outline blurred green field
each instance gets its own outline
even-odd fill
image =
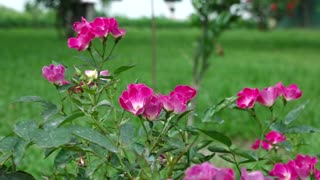
[[[211,64],[198,95],[196,112],[200,116],[207,107],[215,104],[225,97],[233,96],[244,87],[257,87],[261,88],[275,84],[280,81],[286,85],[297,83],[304,93],[301,100],[288,104],[292,108],[309,99],[311,101],[297,123],[311,124],[319,129],[320,110],[320,87],[317,80],[320,75],[320,33],[316,30],[298,30],[279,30],[267,32],[261,32],[253,30],[242,30],[230,31],[224,34],[221,40],[221,44],[226,52],[224,57],[212,56]],[[61,62],[68,66],[75,64],[81,64],[80,60],[76,58],[78,54],[76,50],[68,49],[66,40],[58,39],[56,31],[49,29],[0,29],[0,64],[1,80],[0,103],[0,135],[4,136],[9,134],[14,123],[21,120],[32,119],[40,120],[40,106],[31,104],[11,104],[13,100],[26,95],[39,95],[57,103],[59,97],[54,88],[41,76],[41,68],[53,61]],[[199,33],[198,29],[180,28],[178,29],[159,29],[157,33],[157,92],[167,93],[178,84],[191,84],[192,60],[195,41]],[[112,60],[108,62],[107,68],[111,70],[121,65],[136,64],[135,68],[122,74],[119,90],[125,89],[127,84],[138,80],[151,86],[151,33],[149,29],[140,29],[131,27],[127,29],[127,34],[116,49]],[[250,143],[255,137],[257,126],[244,112],[226,110],[220,115],[226,122],[221,125],[213,125],[209,127],[224,132],[242,143]],[[24,160],[24,166],[35,171],[41,172],[44,166],[42,162],[28,166],[33,159],[40,159],[44,156],[32,153]],[[302,150],[314,154],[318,153],[320,141],[317,133],[308,138],[313,144]],[[201,124],[201,121],[196,121],[195,124]]]

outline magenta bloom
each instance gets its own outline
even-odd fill
[[[85,26],[81,29],[81,30],[77,37],[76,38],[72,38],[74,37],[68,39],[68,44],[69,48],[77,49],[79,51],[85,50],[89,47],[91,40],[95,37],[94,34],[91,33],[89,27]]]
[[[67,80],[66,82],[64,75],[65,71],[65,67],[62,65],[61,64],[57,65],[52,64],[48,66],[44,66],[42,69],[42,74],[49,82],[54,84],[56,85],[60,85],[67,84]]]
[[[253,108],[254,105],[256,100],[259,95],[259,89],[255,88],[245,88],[239,92],[238,95],[238,99],[236,101],[238,107],[242,109],[248,109]]]
[[[96,17],[98,18],[95,18],[93,22],[90,23],[91,30],[93,34],[97,37],[105,37],[109,34],[110,30],[109,26],[109,22],[108,18]]]
[[[320,180],[320,170],[316,169],[315,173],[314,174],[315,179],[316,177],[316,180]]]
[[[185,171],[185,175],[183,179],[184,180],[211,180],[215,179],[220,180],[234,180],[234,173],[232,169],[224,168],[217,168],[211,164],[207,162],[203,162],[205,163],[195,165],[191,167],[190,167]]]
[[[248,173],[250,172],[247,172],[246,168],[242,168],[241,171],[241,180],[265,180],[265,178],[262,172],[260,171],[255,171]]]
[[[280,143],[285,141],[286,139],[286,138],[283,134],[272,130],[271,132],[270,130],[270,132],[266,134],[266,139],[269,143],[274,144]]]
[[[286,101],[289,101],[297,99],[301,97],[302,96],[302,92],[298,87],[296,84],[292,84],[287,87],[286,87],[280,82],[276,84],[276,87],[280,89],[280,95],[282,95]]]
[[[276,100],[279,95],[279,89],[276,87],[271,87],[273,86],[266,88],[261,91],[260,92],[259,96],[257,98],[257,102],[258,102],[263,105],[267,107],[270,107],[274,105],[272,104],[274,104]]]
[[[262,148],[268,151],[268,150],[272,149],[272,145],[266,141],[262,141],[259,139],[257,139],[253,145],[250,147],[255,150],[259,149],[261,143],[261,148]]]
[[[118,23],[115,18],[110,18],[109,20],[108,18],[109,30],[111,34],[112,34],[114,38],[119,38],[125,35],[126,34],[126,30],[122,29],[119,29],[118,24]]]
[[[145,105],[145,110],[142,115],[145,118],[151,121],[155,119],[160,115],[162,108],[162,104],[158,97],[157,97],[153,95],[148,100]]]
[[[272,171],[269,172],[269,175],[272,176],[276,177],[277,180],[294,180],[298,179],[298,177],[294,169],[290,163],[286,164],[276,163]]]
[[[179,114],[185,112],[187,109],[187,104],[190,100],[196,96],[197,91],[193,88],[189,86],[181,85],[177,85],[173,91],[171,91],[169,95],[159,95],[161,101],[165,110],[169,112],[173,111],[174,113]]]
[[[152,89],[147,86],[144,84],[130,84],[127,86],[127,90],[125,90],[122,94],[119,99],[120,104],[125,110],[130,112],[135,115],[139,115],[143,113],[145,109],[145,106],[150,97],[154,94]]]
[[[306,179],[310,175],[316,172],[316,170],[315,166],[317,163],[317,158],[315,157],[311,157],[308,155],[304,156],[300,154],[298,154],[296,158],[292,164],[296,172],[301,179]]]

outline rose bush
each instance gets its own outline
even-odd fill
[[[61,98],[61,103],[57,104],[38,96],[28,96],[20,98],[15,102],[33,102],[42,104],[41,122],[30,120],[18,122],[13,126],[13,133],[0,140],[0,157],[1,169],[0,178],[7,179],[35,179],[31,174],[19,169],[19,165],[27,149],[33,144],[45,150],[45,157],[52,156],[54,160],[52,174],[42,175],[46,179],[182,179],[188,180],[195,179],[240,179],[244,180],[281,179],[304,179],[309,178],[320,179],[320,170],[316,169],[317,159],[314,155],[302,155],[293,148],[300,145],[300,137],[296,134],[318,132],[316,128],[294,123],[305,107],[305,103],[292,110],[284,116],[276,110],[285,108],[287,104],[302,97],[302,92],[297,85],[293,84],[286,87],[281,83],[262,89],[246,87],[234,96],[226,98],[216,105],[208,108],[203,114],[199,114],[194,125],[188,125],[187,121],[190,111],[189,102],[199,94],[194,87],[186,85],[176,85],[171,92],[166,93],[156,91],[144,83],[131,83],[125,88],[118,84],[122,73],[134,66],[124,66],[114,69],[108,69],[106,65],[109,61],[114,49],[123,37],[126,31],[118,27],[117,21],[113,18],[104,18],[100,17],[90,22],[83,18],[81,22],[75,22],[74,27],[77,37],[68,39],[68,46],[79,51],[87,51],[91,57],[87,59],[86,66],[75,66],[67,68],[61,64],[53,64],[43,67],[42,72],[45,79],[55,87]],[[217,129],[200,128],[197,124],[209,125],[213,123],[217,113],[225,109],[248,113],[259,127],[253,136],[252,149],[235,145],[229,137]],[[270,117],[260,120],[259,105],[270,112]],[[212,164],[218,157],[226,162],[218,166]],[[117,98],[117,89],[121,89],[122,93]],[[100,42],[102,49],[95,47]],[[65,75],[67,71],[71,72],[72,76]],[[111,42],[113,46],[106,46]],[[296,160],[291,158],[297,155]]]

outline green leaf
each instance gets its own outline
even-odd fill
[[[226,161],[234,164],[235,163],[233,159],[231,159],[229,155],[225,154],[220,155],[218,156]]]
[[[280,142],[280,146],[284,147],[285,150],[291,152],[292,150],[292,145],[289,141],[285,141],[281,143]]]
[[[66,85],[56,86],[56,89],[61,93],[66,91],[70,88],[76,85],[74,84],[64,84]]]
[[[219,132],[215,131],[214,130],[210,131],[199,129],[198,130],[200,131],[213,139],[219,141],[219,142],[224,144],[229,147],[232,145],[232,142],[230,138],[223,134]]]
[[[30,142],[28,141],[26,141],[22,139],[20,139],[20,140],[16,145],[14,148],[13,154],[14,162],[17,165],[19,165],[25,153],[26,149],[28,146]]]
[[[41,103],[41,104],[44,108],[45,109],[41,112],[41,116],[44,120],[45,121],[50,117],[53,115],[58,113],[59,111],[58,107],[54,104],[38,96],[25,96],[13,101],[16,102],[36,102]]]
[[[209,146],[208,149],[208,150],[212,152],[223,153],[230,153],[230,152],[227,148],[219,146],[211,145],[213,146]]]
[[[131,144],[135,142],[135,141],[133,140],[137,138],[136,133],[137,129],[133,123],[129,122],[120,126],[120,139],[121,139],[123,143],[127,144]]]
[[[28,141],[31,141],[33,136],[34,136],[35,131],[38,130],[38,126],[39,126],[37,122],[35,121],[30,120],[28,121],[21,121],[17,123],[14,127],[13,131],[20,137]]]
[[[287,129],[286,132],[287,133],[295,134],[308,133],[319,133],[320,131],[319,129],[309,126],[305,125],[301,125],[299,126],[295,126]]]
[[[270,128],[271,130],[275,130],[275,131],[284,133],[286,130],[286,125],[281,122],[275,122],[271,124]]]
[[[207,109],[204,113],[204,115],[202,119],[201,118],[202,122],[211,122],[213,116],[220,111],[225,108],[231,105],[237,98],[238,97],[234,96],[232,97],[226,98],[221,101],[216,105],[212,107]]]
[[[31,175],[25,172],[21,171],[17,171],[15,172],[7,173],[0,176],[0,179],[3,180],[35,180],[35,178]]]
[[[54,166],[55,168],[59,168],[64,169],[70,161],[75,159],[79,157],[79,153],[73,151],[62,149],[61,149],[57,155],[54,160]]]
[[[44,129],[50,129],[59,127],[64,124],[80,117],[83,117],[84,115],[84,113],[82,112],[77,112],[73,114],[68,116],[60,116],[60,117],[49,120],[43,125]]]
[[[105,161],[100,159],[96,159],[96,160],[90,162],[90,163],[86,169],[86,177],[89,177],[93,175],[105,162]]]
[[[114,75],[116,75],[116,76],[123,72],[128,70],[134,67],[136,65],[128,65],[126,66],[122,66],[118,68],[114,71]]]
[[[12,156],[12,153],[5,153],[1,155],[0,158],[0,166],[3,166],[8,159]]]
[[[39,146],[43,148],[52,148],[61,146],[69,143],[72,137],[70,130],[71,129],[63,128],[56,128],[58,129],[44,130],[40,130],[35,132],[33,138],[34,142]]]
[[[104,106],[113,107],[112,103],[109,101],[107,100],[104,100],[100,101],[95,107],[94,105],[94,109],[99,107]]]
[[[284,123],[287,125],[291,123],[298,118],[305,108],[305,107],[309,102],[310,101],[306,101],[306,102],[302,104],[288,113],[285,118]]]
[[[136,159],[140,167],[139,169],[140,169],[141,174],[143,177],[143,179],[152,179],[152,170],[150,165],[147,160],[146,160],[144,156],[140,155],[135,152],[137,158]]]
[[[102,135],[102,134],[95,130],[90,128],[79,127],[72,131],[73,134],[90,142],[95,143],[103,147],[112,152],[116,152],[118,151],[116,146],[115,146],[113,142],[106,137]]]
[[[244,151],[239,149],[235,149],[234,151],[233,149],[233,153],[237,155],[245,158],[249,160],[251,160],[258,161],[258,157],[256,153],[251,151]]]
[[[4,138],[0,141],[0,152],[6,153],[4,152],[10,152],[14,150],[14,148],[16,145],[20,140],[20,138],[16,136],[8,136]]]

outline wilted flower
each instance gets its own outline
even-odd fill
[[[150,97],[153,95],[153,90],[144,84],[130,84],[127,86],[127,90],[124,91],[121,95],[119,99],[120,105],[126,110],[134,114],[135,115],[139,115],[143,113],[145,109],[145,106]]]
[[[253,108],[254,105],[256,100],[259,95],[259,89],[255,88],[245,88],[239,92],[238,95],[238,99],[236,101],[238,107],[242,109],[248,109]]]
[[[66,82],[64,75],[65,71],[65,67],[62,65],[61,64],[57,65],[52,64],[48,66],[44,66],[42,69],[42,75],[50,82],[56,85],[60,85],[67,84],[67,80]]]

